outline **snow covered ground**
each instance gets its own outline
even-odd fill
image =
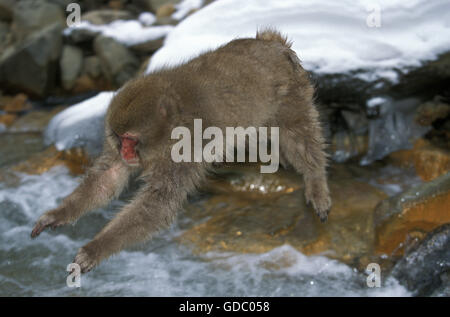
[[[152,56],[147,72],[168,65],[176,65],[193,57],[206,50],[214,48],[237,37],[254,37],[257,29],[269,26],[274,27],[287,34],[294,43],[293,48],[298,54],[305,68],[316,73],[351,73],[366,80],[385,78],[395,81],[397,77],[395,69],[406,71],[410,67],[419,66],[423,61],[435,59],[438,55],[450,49],[450,0],[414,0],[410,1],[390,0],[345,0],[341,1],[323,0],[245,0],[218,0],[189,16],[174,28],[162,29],[155,27],[144,27],[153,20],[150,14],[141,15],[140,21],[117,21],[107,26],[101,26],[104,34],[109,35],[126,44],[130,45],[159,36],[164,32],[168,33],[163,47]],[[59,149],[69,148],[78,144],[75,136],[88,135],[95,136],[99,129],[89,130],[97,121],[90,122],[89,113],[95,121],[104,114],[110,100],[110,94],[102,94],[57,115],[51,122],[46,134],[47,143],[55,143]],[[179,18],[201,4],[202,0],[186,0],[179,4],[174,15]]]
[[[421,61],[435,59],[437,55],[450,49],[450,0],[417,0],[413,1],[397,0],[345,0],[341,1],[323,0],[245,0],[219,0],[188,17],[169,33],[164,46],[152,58],[149,67],[149,71],[168,64],[174,65],[191,58],[208,49],[214,48],[237,37],[254,37],[257,29],[269,26],[276,27],[294,41],[293,48],[298,54],[305,68],[316,73],[340,73],[365,69],[378,76],[391,78],[395,75],[390,71],[394,68],[406,69],[407,67],[420,65]]]

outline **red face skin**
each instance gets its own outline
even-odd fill
[[[127,164],[132,165],[138,165],[139,163],[139,158],[136,152],[135,146],[138,144],[138,140],[136,136],[129,133],[125,133],[125,134],[119,136],[121,143],[120,153],[122,157],[122,158]]]

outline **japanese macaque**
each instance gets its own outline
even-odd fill
[[[145,241],[162,229],[169,226],[187,198],[203,181],[211,163],[201,162],[175,162],[171,157],[171,147],[177,141],[171,139],[171,131],[176,127],[182,126],[192,128],[194,119],[202,119],[204,127],[279,127],[280,160],[287,163],[304,176],[306,201],[311,203],[321,220],[325,222],[331,204],[326,175],[326,164],[325,143],[317,111],[313,99],[314,89],[295,52],[290,49],[291,43],[277,31],[269,29],[257,32],[256,38],[236,39],[215,50],[207,52],[180,66],[160,70],[129,82],[115,95],[108,109],[105,121],[105,138],[103,151],[88,171],[81,184],[56,209],[48,211],[40,217],[31,233],[33,239],[45,229],[72,223],[87,212],[105,205],[120,194],[127,185],[130,176],[138,174],[143,184],[132,201],[128,204],[88,243],[80,248],[74,260],[80,266],[83,273],[89,271],[103,260],[132,244]]]

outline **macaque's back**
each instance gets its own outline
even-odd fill
[[[301,89],[298,79],[307,76],[298,63],[294,52],[280,42],[254,39],[237,39],[215,50],[205,53],[182,66],[176,71],[181,71],[186,74],[194,74],[192,79],[199,92],[197,103],[203,114],[211,112],[209,117],[222,121],[225,125],[237,125],[238,121],[242,125],[244,120],[250,126],[262,124],[274,115],[283,99],[279,97],[286,95],[290,88]],[[189,79],[193,76],[186,75],[178,78]],[[305,83],[309,85],[307,79]]]

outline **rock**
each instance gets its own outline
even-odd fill
[[[341,112],[340,112],[345,121],[347,128],[353,132],[354,133],[359,135],[367,133],[368,129],[368,122],[367,117],[365,113],[358,109],[359,111],[342,110]]]
[[[32,109],[31,108],[31,104],[28,101],[28,97],[26,94],[20,93],[13,97],[9,97],[5,96],[4,97],[0,97],[0,109],[10,113],[17,113]]]
[[[93,24],[98,25],[108,24],[114,21],[119,20],[129,20],[134,18],[130,12],[121,10],[104,9],[100,10],[96,10],[88,12],[82,15],[81,18],[82,21],[87,21]]]
[[[108,7],[114,10],[122,10],[124,7],[124,1],[122,0],[112,0],[108,2]]]
[[[36,0],[20,0],[14,8],[14,13],[12,27],[13,35],[16,41],[21,41],[33,33],[40,30],[45,27],[50,25],[57,24],[62,28],[65,28],[66,19],[63,11],[59,6],[46,1]]]
[[[420,105],[416,112],[415,120],[418,124],[426,126],[430,125],[438,119],[443,119],[447,117],[450,113],[450,104],[445,103],[439,100],[439,98],[436,98],[432,101],[427,102]]]
[[[12,20],[14,9],[16,2],[15,0],[0,0],[0,20],[7,21],[5,22],[9,22]]]
[[[73,0],[44,0],[51,3],[57,5],[65,12],[67,7],[70,3],[73,3]]]
[[[339,131],[333,135],[330,147],[330,153],[332,153],[332,157],[333,161],[340,163],[344,162],[353,157],[358,157],[363,155],[367,153],[368,147],[368,135],[356,135],[350,131]]]
[[[409,149],[413,147],[412,141],[421,137],[431,128],[421,126],[415,123],[414,118],[415,111],[420,104],[420,100],[416,98],[408,98],[400,100],[394,100],[389,97],[378,97],[367,100],[367,106],[370,111],[379,115],[369,121],[369,141],[367,154],[361,160],[361,164],[366,165],[383,158],[395,151],[405,149]]]
[[[79,47],[69,45],[65,45],[62,50],[62,54],[60,59],[61,81],[65,90],[69,90],[73,88],[74,84],[82,69],[83,63],[83,52]]]
[[[101,62],[102,70],[108,79],[114,84],[119,87],[134,76],[140,65],[139,61],[127,48],[127,47],[111,38],[99,36],[94,40],[94,48]]]
[[[159,8],[165,5],[169,5],[168,4],[173,6],[181,2],[181,0],[136,0],[138,1],[133,1],[138,3],[142,6],[145,6],[149,11],[154,12],[156,13]]]
[[[0,125],[3,125],[4,127],[4,128],[0,130],[1,133],[1,130],[5,131],[7,127],[8,127],[17,119],[17,115],[13,114],[0,114]]]
[[[93,78],[86,74],[85,74],[77,78],[74,86],[72,90],[71,91],[72,93],[77,94],[89,92],[106,91],[111,91],[114,87],[113,88],[110,82],[109,82],[104,78],[103,77]]]
[[[134,51],[140,54],[149,54],[154,52],[159,49],[163,44],[165,36],[154,40],[151,40],[131,46],[129,48]]]
[[[28,112],[28,113],[22,116],[11,125],[8,132],[40,132],[40,133],[44,132],[50,120],[58,113],[67,108],[63,106],[60,106],[55,108],[50,111],[40,111],[42,110]]]
[[[389,155],[389,161],[394,164],[405,167],[414,167],[418,175],[425,181],[429,181],[447,173],[450,169],[450,151],[446,149],[435,146],[425,139],[419,139],[415,142],[413,150],[402,150],[394,152]]]
[[[154,25],[172,25],[174,26],[178,24],[179,22],[179,21],[169,16],[167,17],[158,17]]]
[[[178,239],[181,243],[192,246],[195,252],[224,251],[247,253],[264,252],[288,243],[306,255],[321,254],[349,263],[357,262],[359,257],[372,253],[374,240],[373,223],[373,209],[386,195],[370,185],[353,179],[342,177],[343,173],[330,181],[333,204],[327,223],[322,224],[310,206],[306,206],[303,191],[304,187],[301,177],[291,171],[281,170],[275,174],[261,174],[257,168],[251,170],[248,166],[234,175],[217,180],[218,184],[206,186],[219,194],[186,206],[186,217],[195,220],[194,225],[189,225]]]
[[[435,288],[433,292],[430,296],[433,297],[450,297],[450,272],[444,272],[439,277],[441,284],[439,287]]]
[[[165,3],[167,4],[162,5],[156,9],[156,14],[157,18],[166,17],[168,17],[172,15],[176,10],[173,4],[169,3]]]
[[[102,75],[101,67],[101,64],[100,59],[96,56],[89,56],[84,59],[83,69],[83,73],[88,75],[93,78],[96,78]]]
[[[376,251],[379,254],[396,255],[403,255],[405,247],[411,239],[420,238],[426,233],[446,223],[450,222],[450,191],[450,172],[439,178],[412,188],[381,202],[376,208],[374,219],[376,238]]]
[[[0,21],[0,56],[2,52],[6,47],[7,47],[10,42],[10,28],[8,24],[4,22]]]
[[[62,35],[61,37],[62,28],[60,24],[56,23],[35,32],[24,41],[13,46],[8,47],[0,57],[0,85],[3,85],[12,90],[23,91],[29,94],[39,96],[43,96],[55,83],[57,64],[61,51],[62,43]]]
[[[91,29],[79,28],[74,28],[69,30],[71,31],[66,33],[65,34],[67,38],[68,38],[70,42],[74,44],[78,44],[86,42],[90,42],[94,40],[96,36],[97,36],[101,33],[99,31],[89,30]]]
[[[448,274],[450,270],[450,224],[445,224],[430,232],[422,242],[407,253],[395,266],[392,271],[392,275],[401,283],[404,285],[417,296],[426,296],[430,295],[437,289],[442,286],[443,282],[448,284]]]
[[[79,148],[62,151],[57,151],[55,147],[52,146],[41,152],[34,154],[25,161],[15,165],[11,168],[15,171],[30,174],[41,174],[58,165],[65,165],[73,175],[79,175],[84,173],[85,169],[89,164],[89,159],[85,151]]]
[[[2,147],[2,153],[0,156],[0,166],[4,166],[8,165],[15,164],[30,157],[35,153],[42,151],[44,147],[42,140],[42,135],[39,133],[10,133],[6,133],[0,134],[0,143]]]

